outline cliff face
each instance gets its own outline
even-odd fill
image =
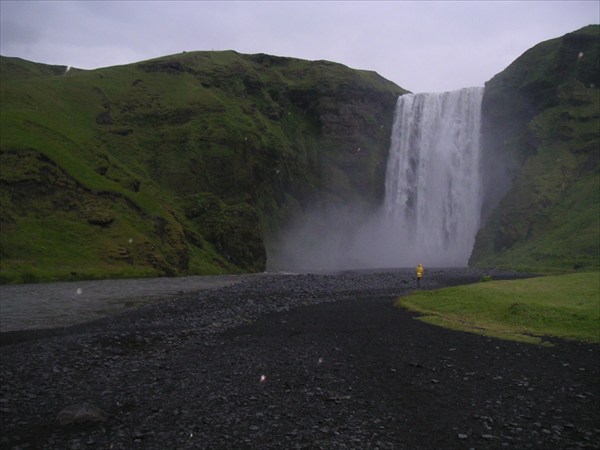
[[[264,236],[276,236],[284,223],[317,199],[329,203],[356,201],[376,204],[383,196],[383,181],[395,101],[404,90],[372,72],[359,71],[325,61],[312,62],[266,55],[242,55],[235,52],[190,52],[123,66],[88,71],[36,64],[13,58],[1,58],[1,109],[0,222],[2,229],[0,252],[3,282],[129,276],[153,276],[264,270],[266,258]]]
[[[600,26],[589,26],[560,38],[541,43],[525,53],[505,70],[486,83],[482,109],[483,116],[482,133],[486,179],[483,216],[486,225],[479,232],[470,261],[471,265],[535,269],[565,269],[599,267],[599,204],[600,104]]]

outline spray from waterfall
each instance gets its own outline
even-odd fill
[[[383,206],[378,213],[365,215],[363,210],[351,205],[341,209],[312,211],[299,218],[280,243],[276,252],[269,255],[269,270],[308,271],[413,267],[420,262],[429,267],[463,267],[467,265],[479,225],[481,211],[480,136],[482,88],[467,88],[451,92],[402,95],[397,101],[385,182],[386,193]]]

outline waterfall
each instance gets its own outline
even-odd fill
[[[385,197],[383,207],[377,213],[356,206],[316,208],[296,220],[269,256],[269,270],[303,271],[413,267],[420,262],[427,267],[463,267],[467,265],[479,225],[481,209],[481,187],[479,142],[480,126],[480,112],[483,88],[468,88],[452,92],[402,95],[397,101],[385,181]]]
[[[431,266],[466,266],[473,246],[480,219],[481,201],[480,152],[479,146],[481,102],[484,88],[467,88],[451,92],[414,94],[403,95],[398,99],[392,133],[385,183],[386,192],[382,220],[389,238],[388,265],[401,266],[412,266],[419,262]]]

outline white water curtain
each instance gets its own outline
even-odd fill
[[[403,95],[398,99],[393,128],[385,182],[386,194],[382,211],[367,213],[350,205],[345,209],[317,209],[297,218],[277,247],[277,253],[270,253],[270,269],[294,271],[302,271],[415,267],[419,262],[428,267],[466,267],[479,225],[481,206],[480,151],[479,146],[482,88],[468,88],[452,92]]]
[[[480,151],[479,142],[483,88],[468,88],[450,92],[402,95],[398,100],[391,140],[391,145],[387,168],[385,208],[383,220],[396,254],[398,266],[411,265],[418,260],[433,266],[466,266],[471,252],[479,225],[481,206]]]

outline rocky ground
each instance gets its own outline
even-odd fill
[[[81,325],[44,330],[1,333],[0,448],[101,449],[241,449],[245,448],[406,449],[557,449],[600,448],[600,346],[555,341],[552,348],[515,343],[436,328],[414,319],[414,314],[393,308],[394,298],[415,288],[410,271],[327,275],[265,275],[222,288],[191,293]],[[427,271],[424,289],[480,280],[482,273],[451,270]],[[512,274],[494,274],[495,278],[516,276]]]

